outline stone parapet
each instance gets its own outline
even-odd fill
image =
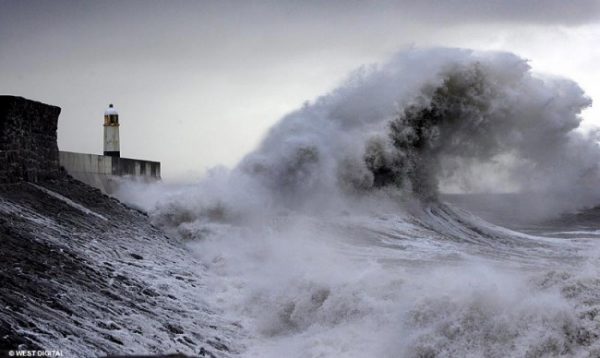
[[[22,181],[37,182],[41,180],[56,178],[60,175],[60,171],[57,141],[57,124],[61,108],[19,97],[2,95],[0,99],[0,183],[13,183]]]

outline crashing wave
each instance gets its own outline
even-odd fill
[[[439,193],[451,187],[469,191],[534,191],[546,199],[545,212],[555,213],[597,202],[600,154],[594,133],[586,134],[579,129],[581,111],[592,103],[574,81],[533,73],[526,61],[512,54],[454,49],[430,49],[402,52],[383,65],[361,68],[338,88],[282,118],[269,132],[259,147],[231,170],[215,169],[197,184],[163,192],[150,211],[155,224],[187,238],[214,277],[211,299],[228,310],[249,332],[246,356],[333,357],[432,357],[483,356],[492,357],[593,356],[599,352],[600,286],[597,281],[597,246],[591,241],[551,239],[526,235],[486,223],[474,215],[440,202]]]

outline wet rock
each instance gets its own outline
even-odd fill
[[[150,297],[156,297],[160,295],[159,293],[154,290],[150,288],[145,288],[140,292],[143,294]]]
[[[0,347],[15,349],[19,347],[44,347],[60,340],[69,340],[63,349],[66,355],[96,356],[105,351],[120,352],[125,345],[123,337],[130,335],[137,337],[135,348],[142,352],[155,351],[155,346],[197,355],[197,347],[209,344],[204,337],[187,339],[180,337],[186,332],[231,331],[230,324],[222,324],[215,310],[189,301],[189,297],[197,297],[199,290],[189,295],[185,290],[193,290],[189,285],[182,286],[184,290],[177,295],[162,295],[153,288],[164,283],[163,279],[171,279],[173,270],[187,277],[198,278],[168,257],[186,255],[183,244],[175,240],[167,240],[159,230],[149,225],[147,218],[116,203],[92,197],[100,195],[83,184],[68,178],[38,184],[108,218],[116,224],[114,228],[107,228],[105,223],[27,183],[0,185],[0,302],[0,326],[9,331],[0,336]],[[128,265],[139,260],[123,252],[136,254],[152,265]],[[148,248],[153,252],[160,252],[161,256],[142,253]],[[157,333],[168,324],[172,327],[162,335]],[[119,336],[105,334],[118,331]]]
[[[108,340],[121,346],[124,345],[122,341],[119,339],[111,335],[103,335],[104,338]]]
[[[199,354],[201,357],[205,357],[216,358],[216,357],[213,353],[208,350],[207,350],[203,347],[201,347],[199,353]]]
[[[222,351],[229,352],[229,348],[224,344],[222,343],[218,337],[215,337],[215,340],[208,340],[207,343],[217,350]]]
[[[99,321],[97,324],[98,327],[102,329],[109,330],[118,330],[122,328],[113,322],[107,322]]]
[[[183,334],[184,332],[183,328],[180,326],[176,324],[167,324],[165,326],[168,331],[174,334]]]

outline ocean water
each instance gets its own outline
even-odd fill
[[[600,151],[595,133],[581,130],[581,113],[592,102],[574,81],[533,71],[525,60],[513,54],[440,48],[403,51],[384,63],[360,68],[337,88],[285,116],[269,130],[261,144],[232,169],[214,168],[198,183],[180,186],[156,185],[148,187],[123,186],[121,198],[147,209],[156,225],[186,241],[201,263],[207,286],[206,300],[239,325],[244,357],[600,357],[600,293],[598,223],[595,211],[568,217],[562,215],[600,204]],[[503,196],[469,198],[444,196],[439,193],[511,193]]]
[[[212,278],[210,298],[215,306],[223,308],[228,318],[239,321],[246,332],[244,357],[499,357],[594,356],[600,353],[598,337],[600,333],[600,278],[598,270],[600,242],[597,231],[579,230],[577,240],[558,231],[553,239],[518,233],[489,224],[459,209],[441,205],[433,208],[425,208],[418,215],[406,213],[365,215],[343,214],[328,217],[298,216],[291,214],[271,224],[190,243],[191,247],[207,266]]]

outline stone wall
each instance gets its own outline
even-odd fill
[[[0,183],[12,183],[22,181],[36,182],[41,180],[58,177],[60,172],[57,142],[57,123],[61,108],[15,96],[0,96]]]

